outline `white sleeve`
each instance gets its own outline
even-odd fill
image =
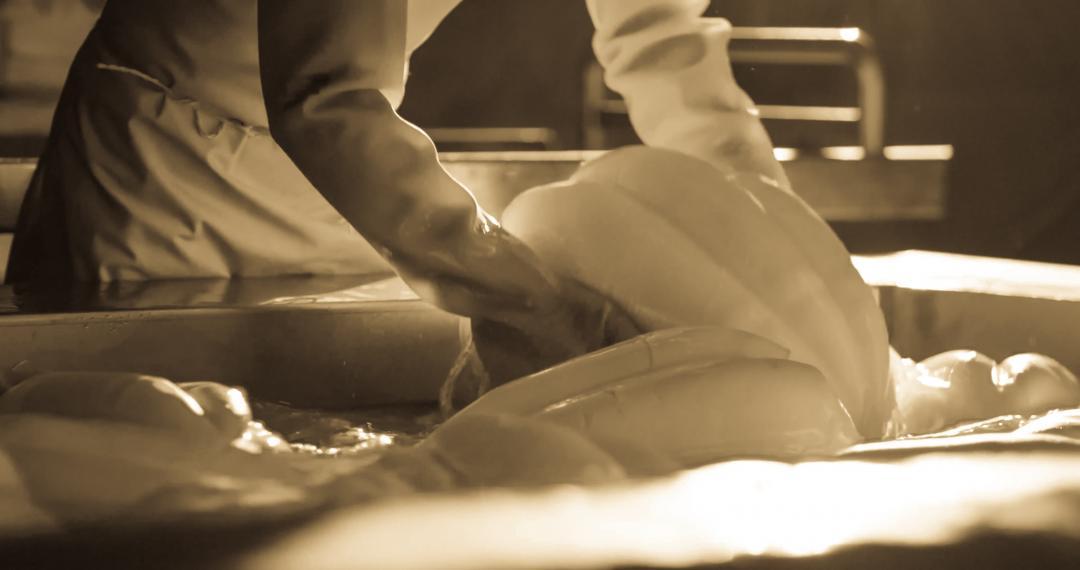
[[[787,187],[786,178],[772,151],[772,144],[758,117],[752,101],[738,86],[733,77],[728,51],[731,27],[726,20],[700,17],[709,4],[708,0],[586,0],[595,28],[593,49],[605,72],[605,83],[626,100],[632,124],[645,145],[676,150],[710,161],[726,172],[753,172],[770,177]]]

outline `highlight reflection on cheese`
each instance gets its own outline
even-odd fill
[[[927,433],[945,428],[966,420],[975,420],[1007,415],[1029,416],[1055,409],[1071,408],[1080,405],[1080,382],[1072,372],[1050,357],[1036,354],[1017,354],[998,362],[978,352],[969,350],[955,350],[932,356],[918,363],[894,355],[892,371],[896,385],[898,408],[899,432],[905,434]]]

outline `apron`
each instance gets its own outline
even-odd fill
[[[259,86],[255,0],[219,0],[191,3],[168,0],[111,0],[76,56],[60,99],[48,142],[22,205],[7,275],[8,282],[103,281],[214,277],[251,277],[296,274],[356,274],[392,271],[387,263],[322,197],[269,135]],[[428,2],[427,9],[416,17],[405,47],[411,53],[457,2]],[[402,82],[387,86],[383,93],[396,104],[403,94]]]

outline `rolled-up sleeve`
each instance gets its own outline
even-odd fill
[[[605,72],[605,83],[626,100],[632,124],[642,141],[649,146],[673,149],[707,160],[726,171],[761,173],[787,185],[783,171],[773,155],[772,144],[758,117],[752,101],[737,85],[733,76],[728,51],[731,27],[725,19],[700,17],[709,5],[708,0],[586,0],[596,30],[593,43],[595,53]]]

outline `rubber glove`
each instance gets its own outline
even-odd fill
[[[480,208],[471,193],[441,168],[433,143],[424,133],[398,116],[381,91],[401,85],[405,50],[405,2],[340,0],[320,2],[317,8],[287,0],[260,0],[258,18],[261,74],[271,133],[297,166],[341,215],[384,255],[402,277],[423,298],[448,311],[474,319],[480,345],[497,347],[483,351],[497,359],[505,355],[507,363],[493,362],[491,373],[500,382],[596,349],[635,332],[626,319],[607,318],[618,310],[597,295],[547,271],[531,250],[500,227],[497,221]]]

